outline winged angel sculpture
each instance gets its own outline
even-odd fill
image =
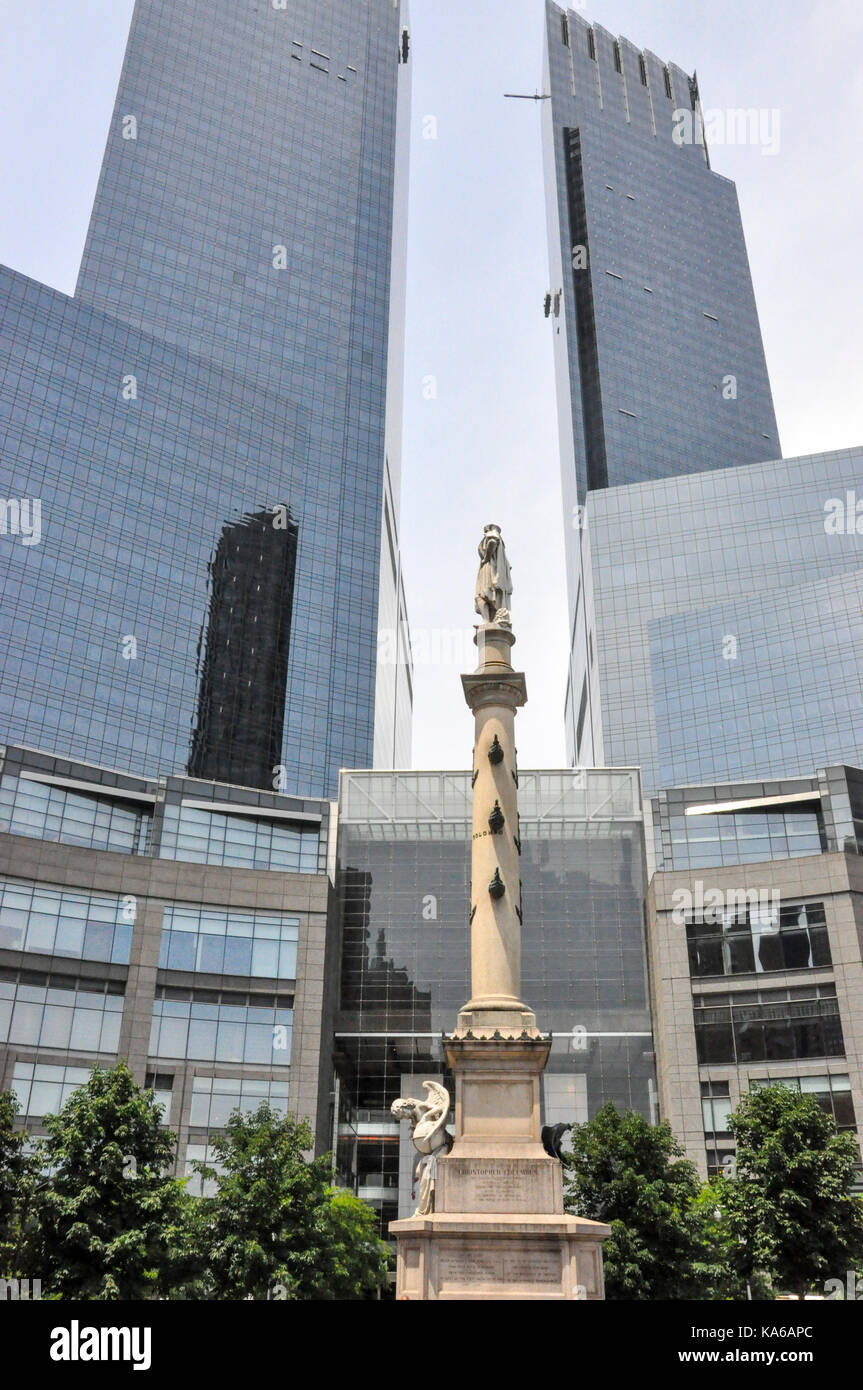
[[[403,1098],[392,1103],[391,1112],[397,1119],[410,1121],[413,1142],[419,1154],[414,1175],[419,1185],[419,1200],[414,1216],[430,1215],[434,1208],[434,1195],[437,1158],[441,1152],[448,1152],[454,1140],[445,1128],[450,1106],[450,1096],[446,1089],[437,1082],[427,1081],[422,1084],[428,1095],[427,1099]]]

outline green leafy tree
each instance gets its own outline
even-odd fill
[[[863,1256],[863,1203],[850,1192],[860,1154],[854,1135],[837,1133],[835,1123],[814,1098],[777,1083],[748,1093],[732,1114],[729,1124],[736,1141],[736,1176],[715,1181],[714,1190],[729,1230],[733,1233],[737,1266],[748,1281],[766,1275],[776,1288],[803,1295],[812,1289],[823,1290],[824,1281],[860,1267]]]
[[[733,1295],[734,1275],[723,1257],[724,1246],[711,1243],[712,1207],[707,1207],[702,1196],[702,1186],[694,1165],[683,1157],[683,1151],[666,1122],[654,1127],[632,1110],[622,1114],[608,1101],[593,1120],[573,1128],[566,1194],[569,1211],[611,1225],[611,1234],[603,1246],[607,1298],[623,1300],[715,1298]]]
[[[329,1277],[327,1297],[340,1300],[353,1300],[374,1297],[386,1282],[388,1259],[388,1246],[378,1237],[378,1216],[372,1208],[351,1193],[342,1190],[330,1189],[331,1252],[331,1273]]]
[[[89,1300],[134,1300],[169,1296],[195,1269],[190,1243],[190,1203],[183,1184],[171,1175],[177,1136],[161,1126],[162,1107],[156,1104],[152,1092],[141,1090],[124,1061],[109,1070],[94,1069],[85,1085],[73,1092],[57,1116],[45,1116],[46,1137],[39,1145],[38,1158],[46,1178],[36,1193],[37,1238],[35,1259],[37,1271],[52,1295]]]
[[[26,1132],[14,1128],[19,1106],[13,1091],[0,1092],[0,1277],[11,1277],[21,1275],[24,1240],[24,1228],[29,1190],[32,1180],[32,1164],[25,1151]]]
[[[207,1245],[207,1295],[214,1299],[340,1299],[372,1297],[386,1278],[386,1248],[373,1231],[374,1213],[357,1200],[332,1188],[330,1158],[307,1159],[306,1154],[314,1145],[309,1123],[277,1113],[264,1102],[254,1113],[233,1111],[224,1134],[211,1139],[215,1165],[197,1164],[200,1174],[216,1187],[213,1195],[202,1198],[201,1223]]]

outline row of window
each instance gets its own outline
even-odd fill
[[[621,44],[617,41],[613,42],[613,55],[615,71],[622,75],[623,71]],[[595,34],[592,28],[587,30],[587,44],[589,56],[593,61],[597,61],[597,54]],[[561,15],[561,39],[566,46],[570,46],[571,38],[569,22],[567,15]],[[643,55],[639,55],[639,72],[642,85],[648,86],[648,76],[646,62]],[[672,100],[673,94],[669,68],[663,68],[665,92],[667,97]]]
[[[153,813],[138,803],[125,803],[109,798],[75,792],[27,779],[5,776],[0,779],[0,831],[29,836],[50,841],[67,843],[131,854],[147,854]]]
[[[670,814],[671,860],[663,853],[660,815],[656,821],[658,866],[672,869],[705,868],[822,853],[827,848],[823,818],[821,811],[746,812],[691,816]]]
[[[316,873],[318,868],[319,827],[298,825],[283,821],[268,821],[249,816],[224,814],[193,808],[168,805],[165,810],[159,854],[164,858],[242,868],[307,873]]]
[[[713,996],[699,996],[694,1001],[695,1036],[699,1064],[745,1063],[844,1056],[844,1043],[834,986],[809,987],[808,998],[788,998],[789,991],[766,992],[760,1001],[757,995],[745,996],[746,1002],[719,1003]]]
[[[153,1056],[217,1062],[242,1062],[289,1066],[294,1005],[290,996],[249,994],[214,990],[183,990],[160,986],[154,1003],[150,1047]],[[119,1048],[125,986],[115,981],[94,981],[0,969],[0,1041],[73,1052],[116,1053]]]
[[[12,776],[0,777],[0,831],[52,841],[130,854],[150,854],[153,849],[153,811],[150,806],[103,795],[84,793]],[[171,804],[166,805],[158,850],[159,857],[240,868],[309,873],[318,872],[320,837],[319,826],[240,814],[236,815]]]
[[[195,1076],[193,1082],[189,1124],[194,1127],[224,1129],[233,1110],[252,1111],[265,1101],[280,1115],[288,1114],[289,1082],[232,1077],[220,1078]],[[88,1068],[19,1061],[14,1064],[11,1086],[17,1098],[21,1115],[34,1119],[58,1113],[74,1091],[87,1083],[90,1073]],[[155,1101],[164,1107],[163,1124],[171,1123],[173,1075],[148,1072],[146,1085],[153,1090]]]
[[[28,951],[122,964],[129,964],[131,948],[133,913],[126,901],[122,899],[11,882],[0,882],[0,948]]]
[[[750,908],[726,914],[727,919],[718,924],[703,917],[688,921],[686,926],[690,973],[694,977],[717,976],[813,968],[832,965],[824,903],[811,903],[800,905],[786,905],[766,914]]]
[[[264,1004],[254,995],[252,1003],[244,996],[207,991],[185,992],[191,997],[177,998],[181,991],[162,989],[154,1002],[149,1049],[151,1054],[158,1057],[221,1062],[240,1062],[289,1067],[293,1016],[292,1000],[279,998],[271,1004]]]
[[[814,1096],[823,1109],[834,1119],[838,1130],[854,1130],[856,1123],[849,1076],[824,1074],[815,1076],[750,1079],[749,1086],[752,1091],[768,1085],[781,1084],[801,1093]],[[705,1137],[712,1140],[730,1138],[729,1117],[733,1109],[729,1096],[729,1082],[712,1080],[701,1083],[702,1105]]]
[[[128,965],[137,904],[133,895],[117,898],[0,880],[0,948],[11,949]],[[295,980],[300,919],[289,916],[170,904],[164,910],[159,964],[161,968]]]
[[[30,971],[16,978],[15,973],[0,969],[0,1041],[62,1050],[104,1053],[116,1053],[119,1047],[123,1002],[123,986],[113,982],[72,980],[58,976],[41,977],[41,982],[30,983]]]
[[[287,979],[295,979],[299,928],[299,919],[276,915],[175,906],[165,908],[159,963],[160,968]]]

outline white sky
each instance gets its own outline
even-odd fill
[[[402,543],[411,624],[425,652],[435,657],[435,633],[471,628],[477,542],[486,520],[501,524],[513,567],[517,664],[527,673],[530,702],[518,719],[522,766],[561,765],[567,629],[551,335],[541,310],[548,277],[538,104],[503,100],[503,91],[534,92],[541,77],[543,0],[411,0],[414,100],[402,514]],[[863,102],[863,7],[850,0],[597,0],[583,14],[698,75],[704,107],[778,107],[781,119],[780,153],[770,157],[751,147],[712,147],[712,167],[737,182],[784,454],[788,456],[863,443],[863,349],[860,328],[863,191],[859,133]],[[74,286],[132,9],[132,0],[0,0],[0,261],[68,293]],[[416,666],[415,766],[468,766],[473,731],[458,679],[462,665],[432,659]],[[436,117],[438,139],[422,139],[423,116]],[[423,380],[437,380],[437,399],[424,399]]]

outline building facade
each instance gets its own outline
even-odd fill
[[[777,458],[781,452],[735,186],[711,169],[697,80],[678,67],[547,0],[543,133],[551,285],[545,306],[554,345],[572,653],[566,728],[579,723],[591,612],[580,627],[577,613],[591,584],[584,544],[584,508],[592,491]],[[604,758],[586,751],[580,761],[587,766],[603,764]]]
[[[147,776],[154,768],[314,796],[335,795],[339,767],[409,761],[410,659],[398,540],[410,39],[405,10],[387,0],[274,7],[137,0],[75,298],[71,299],[6,270],[0,272],[0,543],[4,551],[0,597],[0,732],[9,741]],[[350,647],[339,641],[338,618],[350,611]]]
[[[421,1094],[424,1079],[447,1080],[441,1034],[451,1031],[468,994],[471,773],[461,772],[344,772],[341,781],[337,865],[342,943],[340,995],[335,1030],[335,1082],[338,1098],[337,1156],[339,1177],[379,1209],[384,1233],[390,1220],[412,1213],[412,1177],[415,1159],[408,1126],[394,1121],[389,1106],[401,1096]],[[554,1034],[550,1059],[543,1077],[543,1123],[585,1121],[608,1099],[655,1119],[656,1088],[646,973],[643,906],[646,887],[639,778],[633,770],[519,771],[519,804],[524,916],[522,943],[522,995],[543,1030]]]
[[[733,1169],[734,1143],[727,1116],[745,1094],[760,1085],[776,1081],[815,1096],[841,1129],[856,1132],[863,1102],[863,771],[835,765],[806,778],[668,789],[649,802],[652,823],[651,858],[656,864],[648,895],[648,949],[661,1111],[704,1176]]]
[[[676,785],[804,776],[813,768],[843,762],[863,764],[863,662],[863,494],[858,508],[863,449],[850,449],[593,492],[588,498],[582,542],[585,565],[576,621],[577,644],[567,711],[568,748],[575,761],[641,766],[646,794]]]
[[[191,1162],[208,1156],[208,1136],[224,1127],[232,1108],[255,1109],[262,1101],[309,1119],[320,1152],[331,1144],[331,978],[338,972],[330,887],[331,804],[176,777],[143,778],[7,746],[0,761],[0,1090],[15,1090],[27,1129],[39,1134],[45,1113],[55,1113],[93,1066],[112,1066],[119,1055],[165,1107],[164,1122],[178,1133],[177,1172],[191,1173]]]

